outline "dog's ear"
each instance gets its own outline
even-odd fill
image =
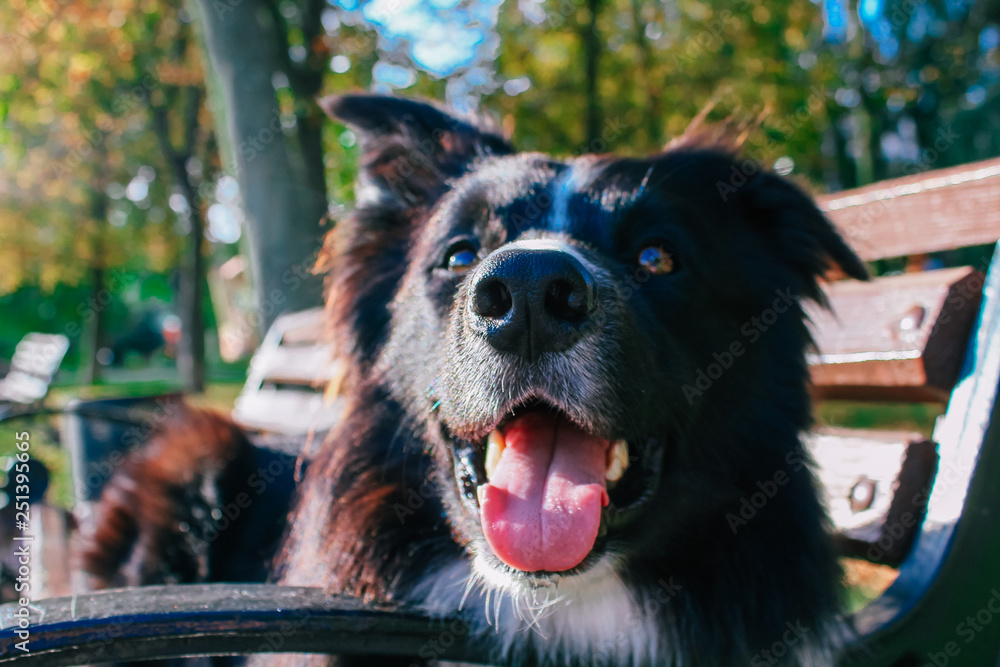
[[[443,193],[449,180],[461,175],[476,157],[514,153],[513,148],[499,133],[473,121],[456,118],[430,104],[406,99],[368,94],[349,94],[324,98],[318,101],[322,109],[333,118],[349,126],[357,132],[362,153],[357,195],[360,204],[372,203],[398,205],[408,209],[429,204]]]
[[[801,281],[801,294],[822,303],[823,295],[816,281],[823,276],[835,265],[850,277],[865,281],[870,277],[865,266],[808,194],[791,181],[768,171],[760,171],[747,180],[740,207],[747,211],[756,230],[764,234],[781,261],[792,268]]]

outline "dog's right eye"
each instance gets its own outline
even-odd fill
[[[654,242],[646,245],[640,250],[637,259],[637,263],[649,271],[652,275],[664,275],[672,273],[677,270],[677,263],[674,254],[666,244],[659,242]]]
[[[448,252],[445,263],[446,268],[454,273],[464,273],[473,267],[478,259],[477,253],[470,243],[466,242],[462,242],[451,247]]]

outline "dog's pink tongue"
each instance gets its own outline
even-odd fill
[[[602,508],[609,503],[605,480],[606,458],[610,443],[585,433],[569,422],[550,414],[535,412],[516,419],[504,429],[506,447],[495,470],[480,499],[482,528],[489,544],[499,558],[507,564],[522,571],[565,571],[581,563],[592,549],[599,530]]]

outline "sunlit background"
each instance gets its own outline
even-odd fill
[[[610,0],[370,0],[30,0],[8,0],[0,13],[0,377],[20,340],[31,332],[63,334],[71,343],[46,402],[58,406],[71,398],[188,391],[199,401],[228,409],[244,380],[248,358],[276,314],[319,304],[319,281],[310,271],[323,233],[351,204],[357,149],[354,133],[325,119],[314,100],[337,91],[364,89],[437,99],[464,113],[486,113],[523,149],[568,154],[591,152],[651,153],[678,135],[704,110],[710,119],[759,124],[744,144],[749,156],[824,193],[1000,155],[1000,0],[774,0],[729,2]],[[892,419],[925,431],[929,424],[924,408],[896,406]],[[57,470],[64,466],[60,454],[35,452]]]

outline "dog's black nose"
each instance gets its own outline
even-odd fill
[[[580,339],[596,302],[594,278],[579,259],[553,242],[517,242],[501,248],[485,259],[477,270],[471,283],[470,308],[473,327],[498,351],[517,354],[532,362],[545,352],[560,352],[570,348]]]

